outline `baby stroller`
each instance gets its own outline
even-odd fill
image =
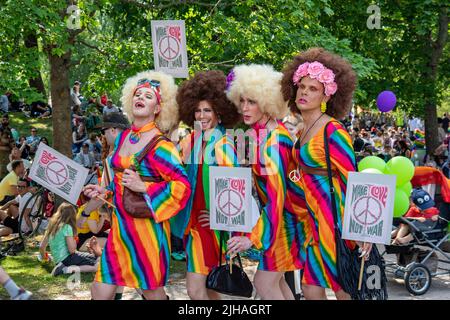
[[[429,172],[438,178],[432,182],[438,182],[434,202],[439,210],[439,217],[437,221],[427,221],[427,223],[420,223],[416,220],[412,220],[404,217],[394,219],[394,223],[399,222],[406,224],[409,228],[414,240],[404,245],[385,245],[385,252],[381,255],[390,254],[397,254],[397,263],[385,263],[386,270],[393,271],[395,278],[404,279],[406,288],[412,295],[423,295],[428,291],[431,285],[432,278],[436,276],[450,274],[450,253],[443,250],[444,246],[449,244],[447,242],[450,238],[450,234],[447,233],[450,217],[450,204],[448,191],[450,190],[450,182],[445,181],[441,171],[431,168],[425,170],[435,170],[438,172]],[[425,179],[413,179],[412,184],[416,187],[427,184],[431,180]],[[437,251],[443,256],[443,260],[438,258]],[[446,268],[439,267],[439,262],[445,264]],[[443,186],[439,181],[448,185]],[[418,168],[425,168],[419,167],[415,169],[418,174]],[[425,173],[419,170],[419,174]],[[443,194],[438,191],[445,192]]]

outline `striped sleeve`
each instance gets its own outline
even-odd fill
[[[264,163],[266,178],[266,192],[267,200],[262,209],[261,214],[249,237],[256,248],[265,251],[271,251],[280,232],[284,209],[284,204],[286,196],[286,183],[285,178],[286,174],[285,170],[286,166],[281,155],[283,151],[289,152],[289,150],[284,150],[283,147],[271,139],[268,143],[267,148],[264,153]],[[276,140],[276,135],[272,138]]]
[[[174,216],[185,207],[191,193],[191,187],[184,169],[182,165],[180,156],[177,149],[172,142],[166,141],[160,141],[154,151],[148,153],[147,157],[147,161],[152,163],[153,167],[165,181],[159,182],[146,182],[147,192],[144,196],[155,220],[158,223],[169,219]]]
[[[332,168],[340,173],[343,183],[346,185],[349,172],[356,171],[355,157],[354,150],[352,145],[350,136],[343,126],[333,121],[331,126],[330,124],[327,129],[327,134],[329,138],[330,157]]]

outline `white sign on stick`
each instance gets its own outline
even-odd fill
[[[34,181],[63,198],[72,204],[76,205],[78,199],[83,187],[88,174],[89,170],[50,147],[43,143],[40,143],[37,150],[35,158],[31,167],[29,177]]]
[[[255,220],[252,216],[252,193],[251,172],[251,168],[239,168],[221,167],[211,166],[210,171],[210,228],[216,230],[243,232],[251,232]]]
[[[343,226],[342,238],[345,239],[366,242],[384,244],[390,244],[391,240],[391,236],[396,185],[396,176],[392,175],[350,172],[348,177]]]
[[[186,45],[185,25],[184,20],[152,20],[151,23],[153,50],[154,62],[155,70],[164,72],[178,78],[188,78],[188,65]]]

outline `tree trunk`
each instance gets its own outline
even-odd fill
[[[430,50],[428,54],[430,58],[427,64],[427,68],[425,72],[424,83],[429,89],[425,91],[427,95],[424,97],[425,107],[425,126],[426,130],[425,134],[427,155],[432,155],[439,144],[438,139],[437,108],[436,103],[437,99],[436,86],[436,81],[439,62],[442,56],[443,50],[448,39],[448,22],[449,24],[448,7],[442,6],[439,13],[438,30],[437,38],[434,42],[430,31],[429,38],[428,49]],[[426,52],[424,56],[428,56]]]
[[[70,100],[69,77],[69,73],[71,54],[70,50],[60,57],[53,55],[49,52],[50,72],[50,80],[52,104],[53,143],[53,147],[60,152],[72,159],[72,141],[71,118]]]
[[[45,97],[46,97],[45,87],[42,78],[40,70],[37,70],[37,76],[28,80],[30,87],[34,88]],[[25,41],[25,47],[29,49],[33,49],[37,51],[38,51],[38,43],[36,35],[34,31],[33,33],[26,36],[24,43]],[[37,53],[36,55],[36,59],[38,57]]]
[[[427,103],[425,106],[425,131],[426,151],[428,155],[432,156],[435,149],[439,146],[437,124],[437,109],[435,103]]]

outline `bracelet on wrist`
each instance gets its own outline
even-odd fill
[[[90,214],[85,213],[84,209],[81,213],[81,217],[82,216],[87,218],[90,217]]]

